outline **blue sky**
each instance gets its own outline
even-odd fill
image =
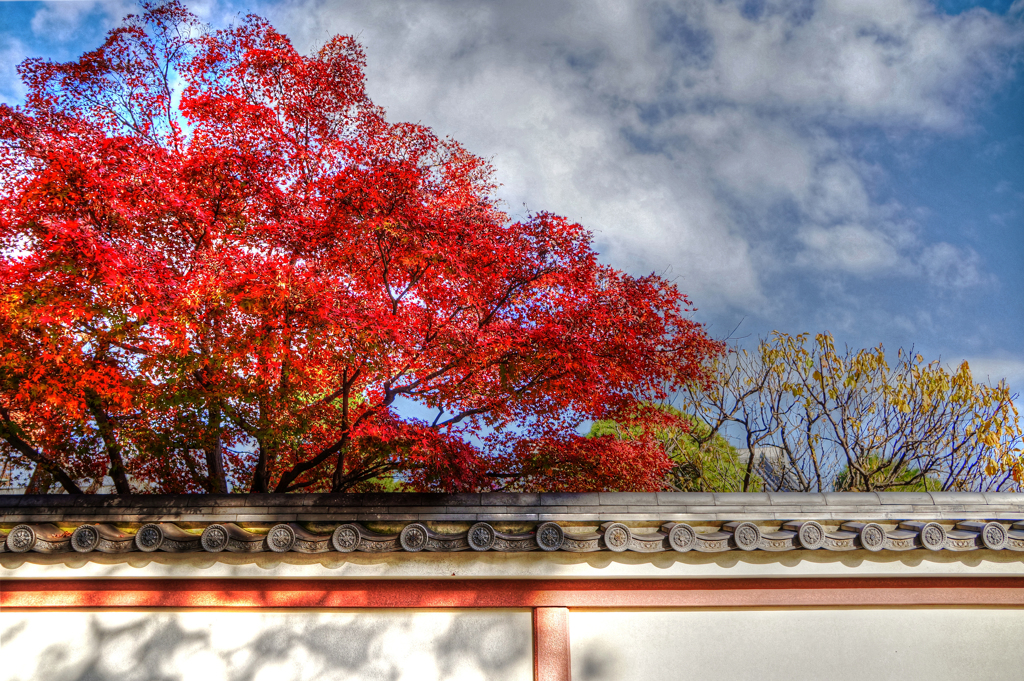
[[[590,226],[605,261],[638,274],[654,271],[674,278],[699,307],[696,317],[721,338],[737,327],[738,343],[750,343],[774,329],[792,333],[828,330],[851,346],[914,346],[928,358],[970,362],[976,374],[1024,386],[1024,2],[895,0],[659,2],[353,2],[227,2],[204,0],[189,7],[217,26],[249,11],[264,15],[306,51],[337,33],[356,34],[367,49],[369,93],[396,120],[421,121],[494,162],[508,211],[551,210]],[[0,2],[0,100],[16,105],[23,94],[14,66],[29,55],[68,61],[96,45],[134,6],[133,2]]]

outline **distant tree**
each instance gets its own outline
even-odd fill
[[[960,490],[1020,488],[1024,480],[1021,427],[1010,388],[1003,382],[993,386],[975,382],[966,361],[953,372],[936,361],[926,363],[921,355],[900,350],[891,365],[882,348],[837,351],[830,334],[788,336],[777,332],[759,344],[757,353],[736,350],[709,360],[708,370],[717,378],[710,384],[693,385],[683,393],[682,407],[717,432],[729,422],[744,430],[749,450],[772,447],[780,456],[748,460],[748,472],[760,472],[767,488],[808,491],[843,490],[878,491],[919,489]],[[752,488],[745,480],[743,490]]]
[[[902,492],[918,492],[943,491],[942,479],[922,474],[918,469],[908,468],[896,480],[898,484],[890,487],[885,491]],[[852,482],[856,477],[850,475],[850,467],[844,467],[833,481],[832,487],[835,491],[852,492],[869,491],[870,485],[859,486]],[[892,478],[891,471],[879,461],[869,457],[868,469],[878,471],[874,476],[881,481]]]
[[[28,92],[24,107],[0,106],[0,439],[4,453],[33,469],[32,490],[59,484],[68,492],[93,491],[108,475],[119,493],[394,489],[475,490],[527,479],[538,489],[651,488],[669,462],[651,442],[620,444],[573,435],[578,422],[619,417],[688,383],[705,383],[706,359],[721,349],[688,314],[689,302],[674,285],[656,276],[634,277],[599,263],[586,228],[545,212],[514,222],[498,208],[489,164],[422,126],[390,123],[364,92],[364,53],[352,37],[336,37],[307,57],[265,21],[251,16],[223,31],[204,26],[177,1],[129,17],[100,47],[65,65],[31,58],[19,67]],[[403,418],[395,406],[403,398],[433,410],[430,420]]]

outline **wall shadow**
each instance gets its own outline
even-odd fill
[[[307,610],[231,612],[227,611],[139,611],[9,612],[3,616],[3,657],[9,681],[176,681],[189,678],[207,681],[294,681],[366,679],[382,680],[479,678],[491,681],[532,677],[532,643],[529,614],[491,611],[346,611],[327,613]]]

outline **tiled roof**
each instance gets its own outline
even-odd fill
[[[272,495],[209,495],[151,496],[61,495],[0,497],[0,551],[68,552],[187,551],[285,552],[498,551],[684,551],[893,550],[965,551],[985,548],[1024,551],[1024,494],[1004,493],[687,494],[683,493],[486,494]]]

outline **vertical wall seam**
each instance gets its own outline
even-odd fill
[[[535,681],[571,681],[570,633],[569,628],[569,610],[565,607],[538,607],[533,609],[534,677]]]

